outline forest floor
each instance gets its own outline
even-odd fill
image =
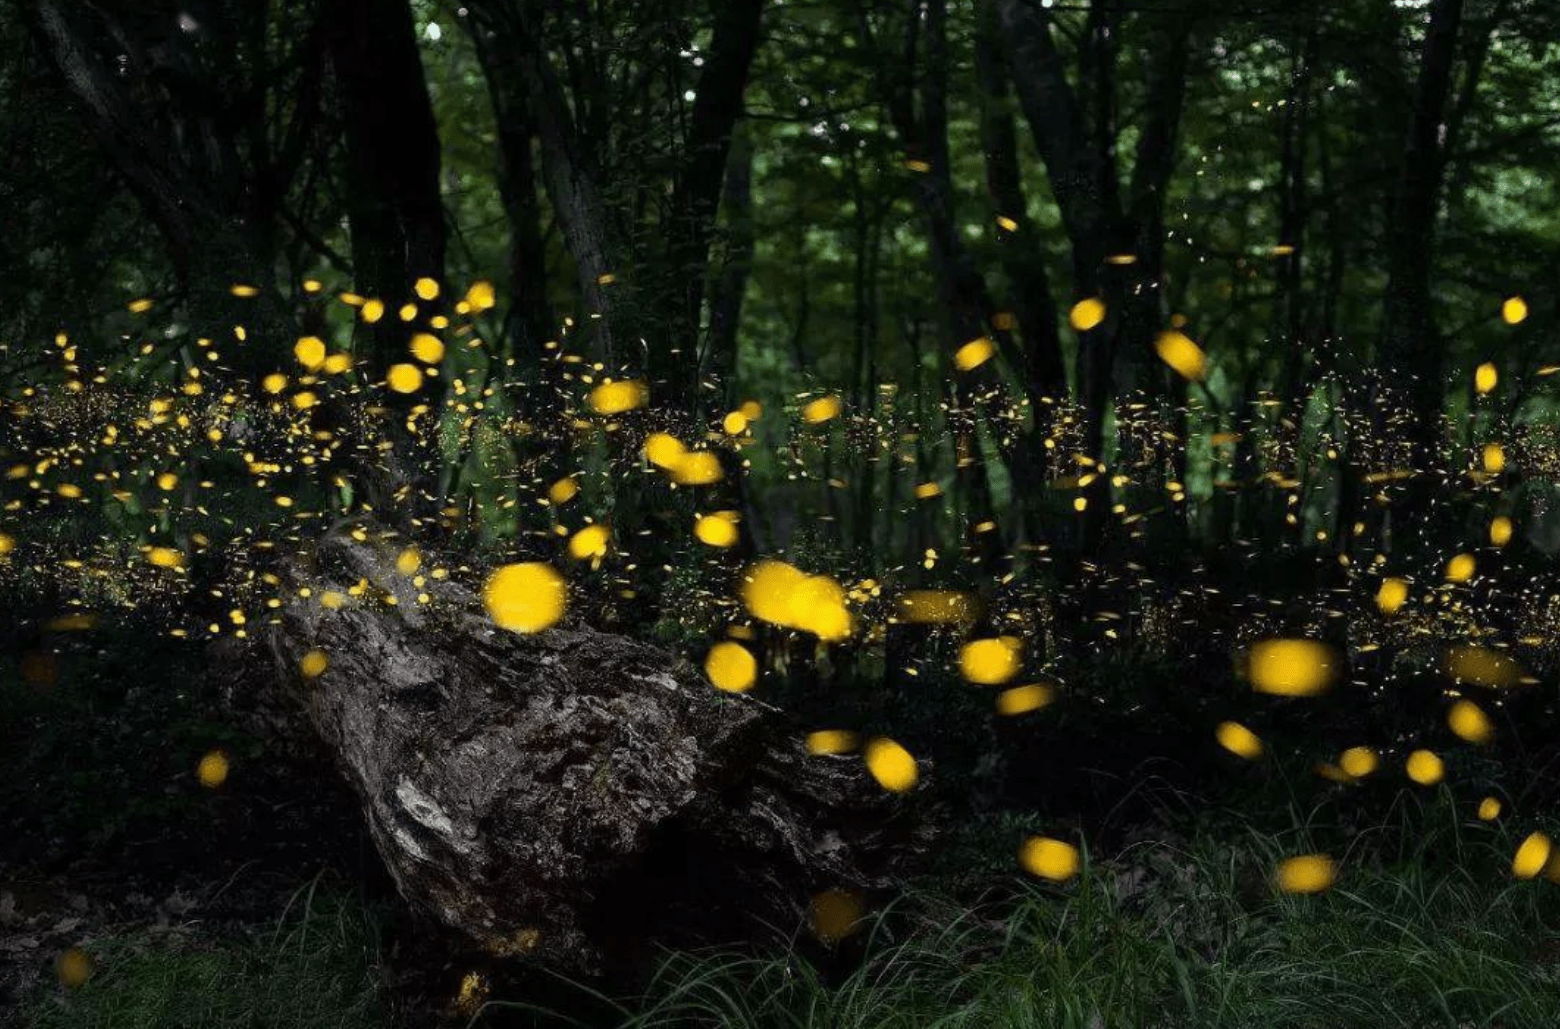
[[[1517,841],[1435,799],[1374,830],[1406,842],[1390,861],[1356,856],[1336,887],[1322,896],[1278,896],[1267,878],[1279,857],[1307,850],[1310,828],[1260,832],[1226,816],[1199,824],[1174,817],[1115,835],[1109,859],[1090,857],[1080,878],[1064,886],[1024,884],[1014,870],[1011,841],[1026,832],[1022,814],[995,814],[971,821],[950,840],[935,875],[875,916],[833,956],[723,952],[670,955],[655,979],[619,1003],[591,991],[616,986],[560,982],[533,971],[491,966],[407,918],[362,829],[353,799],[319,754],[274,752],[220,716],[216,691],[174,652],[152,647],[129,669],[114,663],[114,646],[63,656],[56,685],[0,680],[0,1025],[47,1029],[316,1029],[490,1025],[817,1029],[967,1027],[1327,1026],[1552,1028],[1560,1023],[1560,886],[1511,880],[1509,862]],[[195,775],[200,756],[220,747],[232,768],[221,788],[205,789]],[[60,961],[78,947],[93,971],[84,987],[62,984],[85,966]]]

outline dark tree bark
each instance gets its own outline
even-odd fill
[[[101,8],[49,0],[30,0],[23,10],[52,55],[66,86],[80,103],[95,140],[161,233],[179,280],[195,334],[215,339],[227,365],[249,376],[272,368],[291,340],[293,322],[284,305],[276,281],[277,236],[287,191],[309,154],[318,112],[317,78],[321,53],[317,25],[298,36],[294,75],[297,91],[290,120],[272,126],[258,121],[265,91],[289,89],[289,81],[265,65],[266,5],[214,9],[186,35],[150,40],[148,25],[127,14],[123,24]],[[217,84],[217,75],[233,75],[237,68],[252,71],[254,82]],[[254,297],[235,297],[234,285],[253,286],[258,292]],[[236,325],[245,326],[247,339],[235,340]]]
[[[678,125],[679,147],[665,175],[647,175],[644,168],[616,168],[620,182],[594,154],[612,148],[605,134],[619,112],[630,122],[644,118],[613,110],[613,105],[643,102],[646,92],[619,97],[599,68],[563,79],[554,64],[548,10],[535,0],[483,0],[469,4],[474,32],[487,34],[483,44],[491,50],[490,75],[522,77],[540,147],[542,178],[576,268],[583,309],[595,322],[599,354],[612,365],[646,361],[658,406],[692,415],[700,406],[698,349],[711,245],[731,139],[741,112],[749,71],[758,43],[763,0],[741,0],[712,4],[712,35],[685,122]],[[579,54],[566,47],[566,72],[604,59],[592,44]],[[617,210],[641,212],[650,201],[663,210],[653,231],[646,232],[639,217],[617,217]]]
[[[415,909],[496,954],[524,954],[577,971],[639,961],[656,944],[794,932],[814,891],[884,887],[894,866],[921,853],[928,838],[914,802],[886,793],[871,782],[858,758],[810,757],[776,710],[750,697],[721,694],[680,662],[644,644],[574,626],[523,636],[498,629],[482,614],[470,593],[449,581],[428,581],[433,603],[420,606],[410,579],[394,571],[395,549],[355,543],[344,535],[328,537],[293,573],[318,591],[367,581],[372,595],[397,597],[396,607],[369,601],[333,612],[305,600],[286,609],[268,637],[253,686],[304,701],[313,725],[359,796],[375,844],[405,898]],[[325,651],[330,666],[318,679],[301,681],[298,663],[311,648]]]
[[[417,44],[411,8],[405,0],[330,0],[326,7],[330,54],[346,147],[346,208],[351,238],[353,273],[358,293],[384,301],[388,313],[370,329],[374,371],[381,376],[391,364],[404,361],[412,327],[395,315],[399,308],[414,297],[412,285],[421,276],[443,280],[446,234],[439,184],[440,145]]]
[[[1161,297],[1164,194],[1174,162],[1175,140],[1184,99],[1191,19],[1185,12],[1166,12],[1148,74],[1150,106],[1141,130],[1125,206],[1115,161],[1115,43],[1123,13],[1111,0],[1097,0],[1091,5],[1080,60],[1088,105],[1068,80],[1062,56],[1052,36],[1052,15],[1045,7],[1022,0],[991,0],[995,5],[1015,92],[1040,153],[1072,252],[1074,299],[1101,297],[1109,310],[1104,323],[1080,335],[1076,380],[1084,415],[1084,455],[1098,462],[1104,455],[1104,419],[1113,397],[1118,372],[1147,380],[1135,370],[1152,361],[1150,344],[1162,325]],[[1091,550],[1100,545],[1109,499],[1107,478],[1098,475],[1086,495],[1082,543]],[[1124,251],[1137,255],[1135,264],[1111,266],[1105,258]]]
[[[1444,352],[1436,322],[1431,288],[1436,224],[1446,164],[1443,134],[1464,0],[1432,0],[1412,112],[1406,134],[1400,176],[1389,214],[1387,245],[1388,279],[1378,353],[1379,391],[1374,408],[1385,418],[1391,410],[1406,420],[1414,474],[1401,511],[1411,519],[1427,510],[1431,487],[1429,477],[1441,458]]]

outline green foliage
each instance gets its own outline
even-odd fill
[[[136,933],[92,941],[85,948],[96,970],[85,986],[69,991],[53,985],[32,1000],[20,1023],[30,1029],[371,1029],[385,1025],[374,919],[352,898],[319,889],[311,883],[299,891],[273,926],[260,927],[232,940],[173,943],[153,933]]]

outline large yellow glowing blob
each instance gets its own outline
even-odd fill
[[[713,644],[706,657],[704,668],[707,676],[716,687],[726,692],[744,692],[755,684],[757,676],[757,662],[751,653],[740,644],[730,641],[724,641]]]
[[[588,394],[587,403],[597,414],[612,415],[621,414],[644,406],[648,400],[648,390],[644,383],[638,380],[609,380],[598,385]]]
[[[706,545],[719,548],[727,548],[735,545],[739,540],[739,533],[736,522],[736,513],[731,511],[722,511],[698,516],[695,522],[694,531],[695,537]]]
[[[1216,727],[1215,735],[1219,744],[1231,753],[1248,760],[1256,760],[1262,756],[1264,749],[1261,739],[1243,725],[1232,721],[1224,721]]]
[[[1552,850],[1552,840],[1542,832],[1534,832],[1527,837],[1519,847],[1512,861],[1512,872],[1515,877],[1521,879],[1532,879],[1541,872],[1549,861]]]
[[[869,772],[883,788],[892,792],[906,792],[915,786],[919,777],[915,760],[905,748],[890,739],[876,738],[868,741],[863,752],[864,760]]]
[[[1299,639],[1272,639],[1253,644],[1248,653],[1248,674],[1254,689],[1260,692],[1284,696],[1309,696],[1326,692],[1337,676],[1337,656],[1331,647],[1318,641]]]
[[[1440,757],[1428,750],[1420,749],[1412,752],[1406,762],[1405,769],[1410,779],[1420,785],[1432,786],[1440,782],[1444,777],[1444,763]]]
[[[1063,841],[1045,837],[1031,837],[1022,844],[1019,853],[1019,861],[1022,867],[1031,874],[1055,882],[1062,882],[1072,878],[1078,873],[1081,863],[1080,853],[1076,847]]]
[[[1079,332],[1085,332],[1093,329],[1103,322],[1107,312],[1106,305],[1100,300],[1096,298],[1086,298],[1075,304],[1069,312],[1069,322],[1073,329]]]
[[[1305,854],[1282,860],[1275,870],[1274,882],[1282,892],[1296,894],[1313,894],[1323,892],[1334,884],[1337,878],[1337,867],[1332,858],[1325,854]]]
[[[564,614],[567,601],[567,587],[564,579],[548,563],[528,562],[502,566],[491,573],[483,588],[484,603],[489,616],[501,628],[520,633],[539,632],[557,623]]]
[[[605,525],[596,524],[587,526],[576,532],[570,540],[568,549],[571,556],[578,560],[605,557],[610,540],[610,532]]]
[[[960,652],[960,672],[967,681],[983,685],[995,685],[1003,683],[1014,677],[1020,669],[1022,661],[1022,644],[1016,637],[1003,637],[976,640],[965,643]]]
[[[317,337],[311,336],[305,336],[298,339],[294,347],[294,355],[299,364],[311,371],[316,369],[324,362],[326,355],[326,347],[323,341]]]
[[[417,366],[409,363],[398,363],[391,366],[387,371],[386,380],[387,384],[392,391],[403,394],[409,394],[415,392],[422,386],[424,379],[424,374]]]
[[[1198,345],[1183,333],[1176,331],[1161,332],[1155,342],[1156,352],[1165,363],[1185,379],[1196,382],[1202,382],[1207,377],[1207,363],[1205,354]]]
[[[1494,727],[1488,715],[1473,702],[1466,700],[1458,700],[1449,710],[1447,716],[1448,725],[1457,736],[1466,741],[1476,744],[1485,744],[1494,738]]]

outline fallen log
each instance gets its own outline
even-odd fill
[[[576,625],[524,636],[495,627],[472,590],[449,580],[415,579],[396,571],[394,550],[332,534],[290,574],[309,594],[288,604],[265,634],[247,674],[304,701],[310,720],[359,798],[379,853],[407,903],[497,955],[528,955],[566,969],[593,971],[642,957],[649,945],[724,941],[761,934],[792,937],[802,928],[809,898],[823,889],[870,890],[890,886],[895,868],[925,849],[930,833],[915,801],[882,791],[857,758],[811,756],[780,711],[750,696],[720,693],[684,662],[650,645]],[[325,655],[326,669],[311,677],[300,670],[313,650]],[[358,595],[340,606],[320,603],[327,592],[346,596],[354,586]]]

